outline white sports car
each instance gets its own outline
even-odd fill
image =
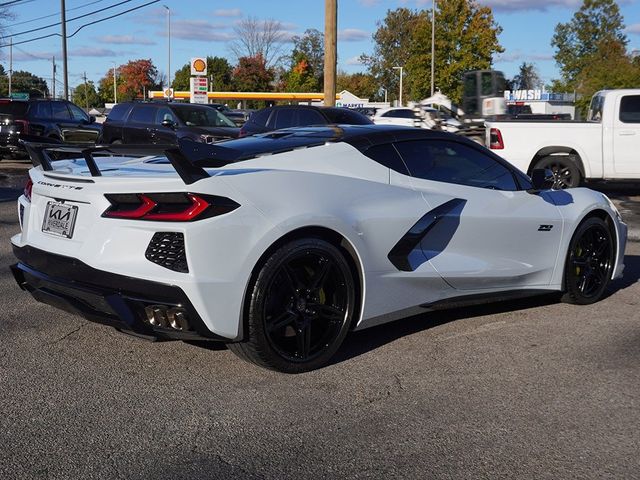
[[[105,146],[84,150],[81,158],[63,160],[79,150],[42,144],[28,146],[34,164],[23,196],[18,200],[21,232],[11,239],[18,263],[11,268],[19,285],[39,300],[137,335],[162,339],[209,339],[227,342],[230,349],[248,361],[284,372],[300,372],[324,366],[339,348],[347,333],[447,305],[458,305],[558,291],[569,303],[588,304],[601,299],[610,280],[622,276],[627,229],[615,207],[604,194],[586,189],[548,190],[552,178],[536,170],[531,179],[488,150],[460,136],[412,128],[374,125],[291,129],[209,145],[184,141],[178,146]]]

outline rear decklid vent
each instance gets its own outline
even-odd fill
[[[188,273],[189,270],[185,252],[184,235],[179,232],[156,232],[153,236],[149,244],[145,253],[145,257],[150,261],[154,263],[170,270],[182,273]]]

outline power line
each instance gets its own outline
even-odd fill
[[[126,3],[133,1],[134,0],[124,0],[119,3],[78,16],[67,20],[67,23],[76,20],[87,17],[106,10],[117,7]],[[61,22],[58,22],[39,27],[21,32],[9,34],[12,36],[18,36],[39,31],[56,26],[61,25]]]
[[[28,3],[33,1],[35,0],[12,0],[12,1],[1,3],[0,6],[1,7],[9,6],[23,1],[26,3]]]
[[[57,13],[50,14],[24,21],[11,24],[14,27],[30,23],[48,18],[60,16],[60,12],[55,12]],[[95,0],[74,8],[67,9],[67,12],[69,12],[85,8],[91,5],[105,1],[106,0]]]
[[[118,17],[131,12],[159,2],[160,0],[154,0],[141,5],[110,16],[105,18],[101,19],[85,24],[81,26],[72,34],[67,36],[68,39],[74,36],[81,30],[85,27]],[[61,37],[62,35],[59,33],[51,33],[53,34],[44,35],[30,39],[18,42],[14,42],[13,46],[19,45],[55,36]],[[7,42],[6,44],[0,44],[0,48],[10,46]]]

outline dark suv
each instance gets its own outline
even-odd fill
[[[18,140],[34,136],[45,137],[66,143],[86,145],[94,145],[100,131],[100,125],[95,123],[95,118],[89,115],[76,105],[64,100],[36,99],[24,100],[0,99],[0,154],[4,156],[23,157],[28,155]]]
[[[251,135],[290,127],[335,124],[365,125],[374,123],[369,118],[358,112],[346,108],[330,107],[320,107],[305,105],[284,105],[270,107],[254,112],[240,130],[240,136]]]
[[[209,143],[228,138],[236,138],[239,134],[239,130],[233,122],[215,109],[204,105],[157,102],[128,102],[115,105],[103,124],[102,133],[98,141],[104,144],[116,143],[133,144],[175,144],[179,138],[188,138],[195,141]]]

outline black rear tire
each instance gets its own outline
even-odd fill
[[[541,158],[534,166],[535,169],[548,169],[552,171],[554,176],[554,184],[552,188],[559,190],[559,189],[574,188],[580,186],[582,182],[582,176],[579,168],[571,155],[552,155]]]
[[[603,296],[610,281],[615,259],[615,248],[612,234],[607,224],[599,218],[591,217],[582,222],[576,230],[570,243],[566,261],[564,277],[565,285],[565,292],[562,297],[562,301],[573,304],[586,305],[599,301]]]
[[[245,341],[228,344],[229,349],[243,359],[265,368],[287,373],[301,373],[325,366],[341,345],[349,330],[355,311],[356,291],[352,272],[342,252],[332,244],[318,238],[303,238],[286,243],[272,253],[260,267],[248,291],[249,296],[246,317]]]

